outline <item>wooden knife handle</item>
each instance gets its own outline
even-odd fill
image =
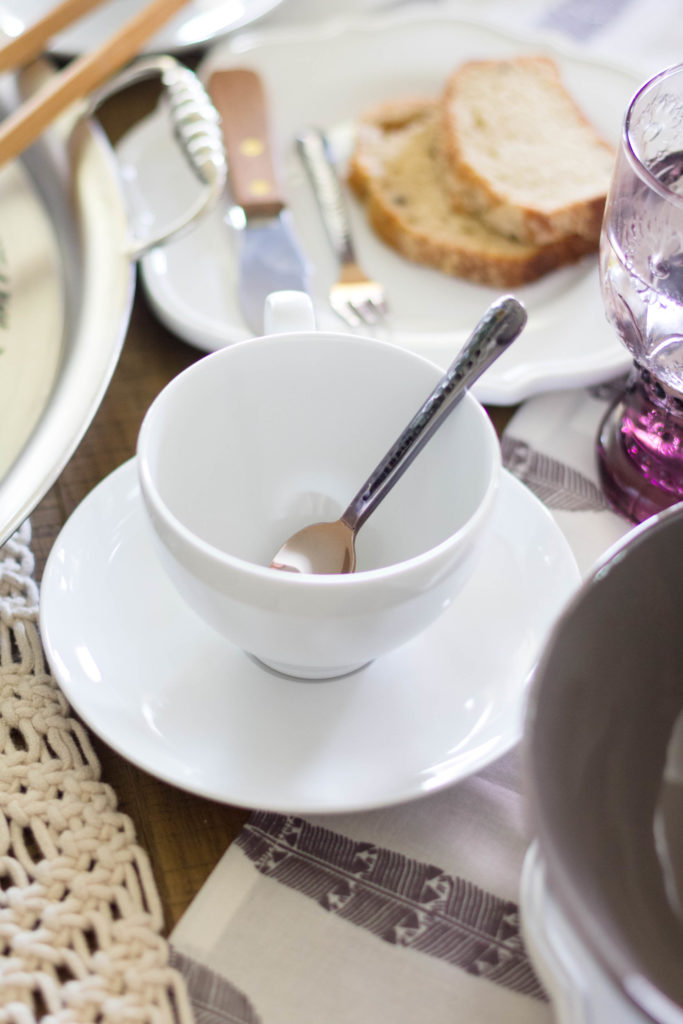
[[[269,139],[268,116],[264,86],[259,75],[252,70],[239,68],[216,71],[209,77],[207,89],[221,118],[231,188],[235,202],[244,209],[246,216],[277,216],[285,205],[276,180]]]

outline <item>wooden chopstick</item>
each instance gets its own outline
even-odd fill
[[[69,104],[83,98],[139,53],[144,43],[175,13],[186,4],[189,0],[154,0],[121,26],[111,37],[90,53],[77,58],[53,76],[32,96],[0,124],[0,165],[22,153]],[[75,0],[75,6],[80,5],[84,11],[97,5],[102,0]]]
[[[79,18],[102,4],[103,0],[61,0],[54,8],[16,37],[12,38],[0,47],[0,72],[20,67],[40,54],[48,40]]]

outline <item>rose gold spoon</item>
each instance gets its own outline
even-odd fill
[[[527,319],[524,307],[512,297],[503,297],[491,306],[477,325],[465,345],[424,403],[363,485],[340,518],[336,521],[311,524],[292,535],[277,552],[270,564],[270,568],[297,573],[331,574],[352,573],[356,566],[355,537],[356,533],[460,400],[465,391],[509,346],[523,329]]]

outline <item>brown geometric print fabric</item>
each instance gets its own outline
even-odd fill
[[[561,461],[534,450],[526,442],[507,434],[502,438],[501,449],[504,466],[520,480],[550,509],[569,511],[605,511],[610,507],[599,486],[584,474],[575,470]]]
[[[438,958],[464,970],[528,996],[543,999],[547,998],[533,970],[520,935],[518,907],[514,902],[497,897],[466,880],[449,875],[437,867],[372,844],[353,840],[330,830],[312,824],[299,817],[260,812],[253,814],[236,841],[258,871],[316,901],[323,909],[369,931],[384,941]]]

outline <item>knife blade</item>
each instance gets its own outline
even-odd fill
[[[211,74],[207,88],[221,119],[228,164],[229,183],[234,205],[228,212],[228,223],[237,231],[238,295],[241,311],[249,328],[256,334],[264,334],[264,306],[267,295],[277,290],[298,290],[308,292],[309,268],[294,234],[291,215],[277,181],[270,139],[265,88],[259,75],[249,68],[220,69]]]

